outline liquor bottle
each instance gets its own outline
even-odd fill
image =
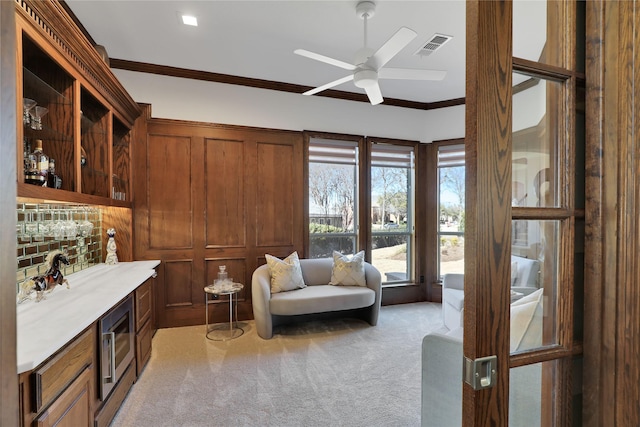
[[[23,159],[24,167],[25,181],[31,166],[29,157],[31,153],[31,145],[30,141],[27,137],[23,137]]]
[[[29,156],[29,170],[26,175],[25,179],[27,183],[43,186],[47,185],[48,172],[49,166],[49,159],[42,149],[42,140],[38,139],[35,142],[35,149]]]
[[[55,164],[55,159],[51,158],[49,160],[48,176],[47,183],[47,187],[58,189],[62,188],[62,181],[60,177],[56,175]]]

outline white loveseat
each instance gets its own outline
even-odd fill
[[[271,279],[269,267],[265,264],[259,267],[254,271],[252,279],[252,301],[254,318],[258,335],[264,339],[270,339],[273,335],[273,328],[278,325],[289,322],[303,315],[333,312],[341,316],[348,316],[361,318],[373,326],[377,324],[378,316],[381,303],[381,273],[369,263],[364,262],[366,286],[343,286],[329,285],[332,275],[333,259],[329,258],[319,259],[300,259],[302,274],[306,287],[285,292],[271,293]]]

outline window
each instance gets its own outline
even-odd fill
[[[464,144],[438,146],[438,196],[439,216],[437,237],[439,242],[438,261],[438,272],[439,276],[449,273],[464,273],[464,226],[465,194],[465,183]]]
[[[371,205],[371,232],[372,264],[382,273],[383,283],[404,283],[413,281],[414,216],[413,212],[414,200],[414,193],[415,159],[413,146],[373,143],[371,147],[371,191],[370,195]]]
[[[318,138],[311,138],[309,144],[309,258],[331,257],[334,250],[346,254],[356,253],[357,245],[358,215],[357,207],[358,183],[358,150],[357,143],[353,141],[343,141]]]

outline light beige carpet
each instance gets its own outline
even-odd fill
[[[205,326],[161,329],[155,334],[151,359],[114,419],[113,426],[293,426],[297,427],[328,426],[419,426],[421,394],[421,342],[426,332],[442,327],[440,303],[414,303],[382,307],[378,324],[375,328],[362,321],[353,319],[324,320],[279,327],[271,341],[258,338],[253,321],[240,322],[246,332],[240,337],[224,343],[205,339]]]

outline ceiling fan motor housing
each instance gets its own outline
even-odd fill
[[[359,69],[354,73],[354,77],[353,79],[355,86],[365,89],[376,85],[378,80],[378,75],[375,70],[367,69]]]

